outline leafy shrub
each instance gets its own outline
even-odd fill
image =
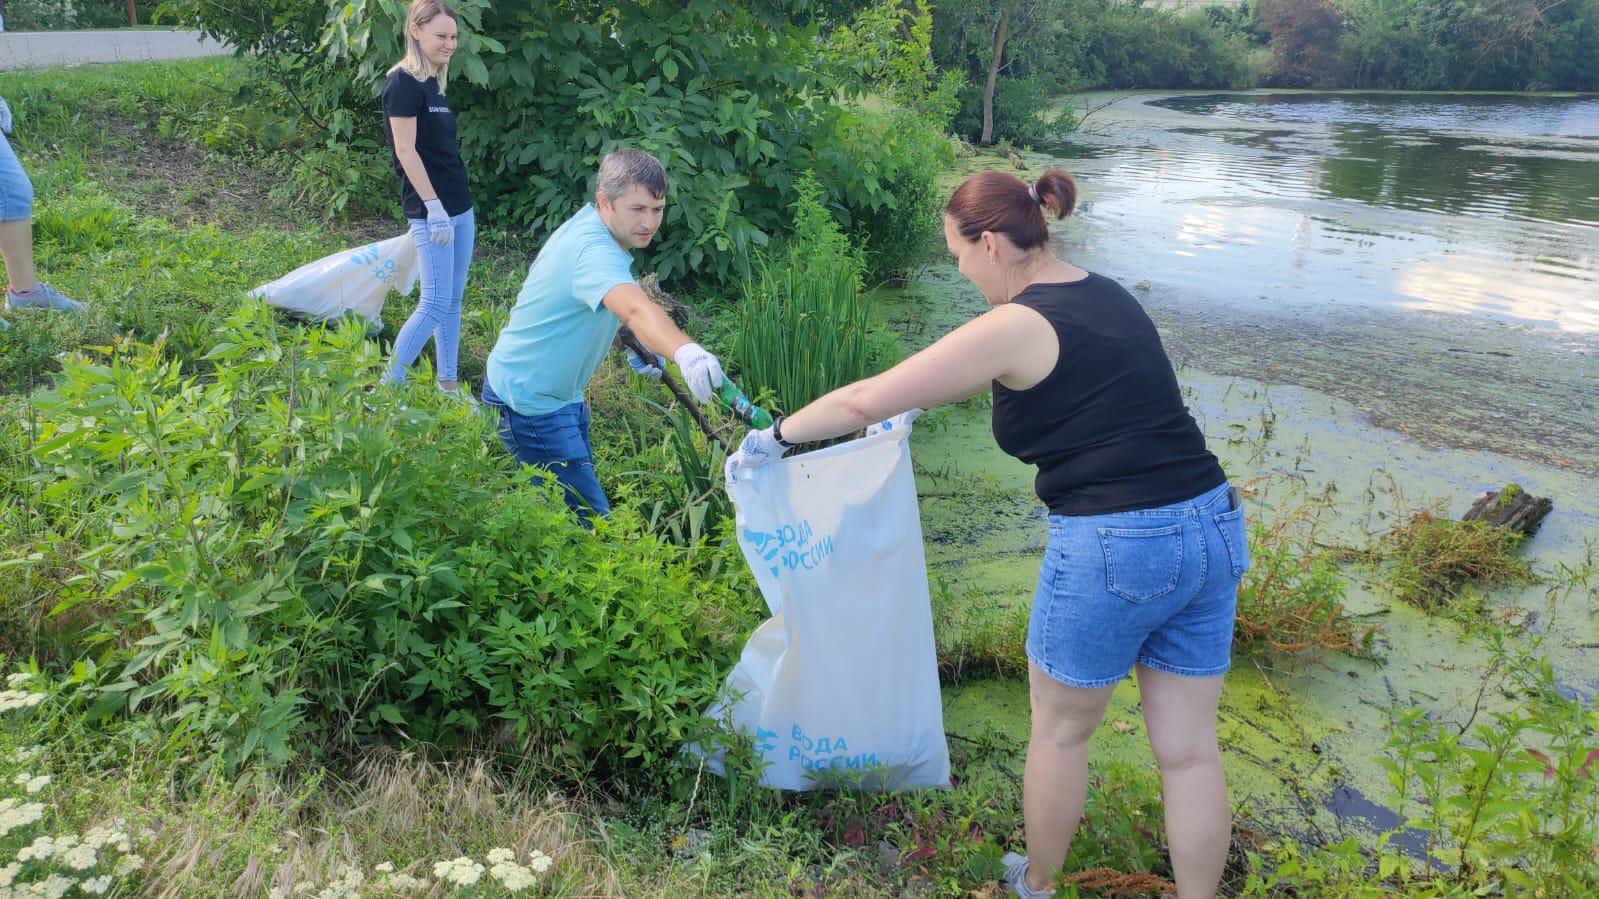
[[[925,17],[886,9],[874,22],[885,25],[904,15],[912,25],[908,38],[877,28],[869,45],[838,50],[867,67],[851,68],[817,48],[825,45],[817,23],[793,19],[788,3],[623,4],[604,8],[573,2],[491,5],[487,0],[462,0],[462,45],[455,56],[449,95],[459,114],[463,153],[485,218],[542,237],[591,196],[594,169],[604,153],[632,145],[658,155],[673,180],[664,229],[644,257],[665,283],[695,275],[723,285],[748,277],[753,259],[774,238],[790,233],[786,212],[800,171],[827,169],[830,193],[852,228],[856,219],[871,220],[874,268],[889,277],[908,267],[915,248],[890,245],[909,211],[921,211],[924,169],[940,148],[913,146],[911,140],[941,130],[949,86],[929,66]],[[372,194],[383,156],[377,94],[388,67],[399,57],[403,5],[394,0],[359,0],[329,8],[312,0],[275,0],[260,11],[233,10],[203,0],[168,0],[167,8],[177,21],[201,28],[260,58],[269,76],[260,80],[284,86],[280,106],[299,110],[303,130],[326,149],[306,150],[295,179],[320,200],[336,207]],[[891,124],[902,131],[918,116],[927,124],[907,136],[887,160],[866,153],[834,153],[826,166],[816,160],[840,136],[858,135],[857,143],[891,126],[842,126],[831,111],[863,90],[885,88],[909,111]],[[898,229],[876,227],[883,218],[901,222]]]
[[[938,178],[953,163],[953,153],[940,128],[924,116],[901,109],[878,111],[865,107],[839,108],[828,117],[823,137],[816,141],[811,160],[816,176],[827,189],[827,204],[836,212],[850,240],[863,249],[867,275],[874,281],[904,282],[927,257],[938,233],[944,199]]]
[[[264,305],[251,303],[231,317],[211,355],[213,379],[190,378],[156,346],[128,344],[67,363],[56,389],[39,397],[38,475],[26,482],[36,522],[31,544],[56,548],[10,564],[24,568],[66,556],[78,571],[55,595],[55,616],[85,610],[74,677],[99,689],[92,717],[127,714],[148,726],[151,737],[215,765],[285,762],[303,745],[337,747],[396,733],[437,743],[498,740],[572,772],[658,776],[687,740],[705,738],[702,718],[733,652],[727,634],[747,607],[726,582],[703,583],[675,549],[648,535],[625,513],[590,535],[577,526],[551,485],[527,487],[480,418],[423,390],[363,400],[382,363],[357,326],[284,332]]]
[[[1557,682],[1548,660],[1511,656],[1502,644],[1495,646],[1496,661],[1485,675],[1485,691],[1501,669],[1507,672],[1507,693],[1518,699],[1510,708],[1459,724],[1429,716],[1421,709],[1399,709],[1382,760],[1402,813],[1414,806],[1414,819],[1406,823],[1426,833],[1427,860],[1465,887],[1487,887],[1513,895],[1592,895],[1599,882],[1592,852],[1599,835],[1599,710],[1590,699],[1574,698]]]
[[[1343,13],[1329,0],[1260,0],[1259,11],[1260,23],[1271,36],[1272,61],[1267,80],[1270,85],[1290,87],[1336,87],[1338,66],[1337,45],[1344,28]]]
[[[1046,124],[1040,113],[1048,107],[1050,92],[1046,84],[1037,79],[1000,77],[996,83],[994,101],[994,140],[1007,140],[1019,144],[1033,143],[1042,139],[1046,132]],[[982,84],[968,82],[959,93],[959,109],[950,127],[955,133],[970,141],[979,140],[982,128]]]
[[[1098,87],[1123,88],[1238,88],[1250,86],[1255,77],[1249,65],[1250,51],[1249,39],[1228,23],[1216,23],[1209,10],[1192,9],[1185,12],[1120,3],[1103,3],[1095,20],[1099,26],[1085,33],[1083,82]]]
[[[123,0],[12,0],[4,4],[5,26],[8,31],[33,31],[79,29],[100,29],[129,25]]]

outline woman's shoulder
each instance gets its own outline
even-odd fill
[[[397,91],[409,92],[414,91],[425,91],[425,85],[423,81],[418,79],[410,72],[400,66],[396,66],[389,72],[381,93],[387,94]]]

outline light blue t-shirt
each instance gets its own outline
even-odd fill
[[[631,273],[632,257],[613,237],[591,203],[558,228],[535,257],[506,324],[487,360],[487,379],[495,394],[513,410],[525,416],[545,415],[582,399],[585,387],[606,354],[621,323],[602,303],[604,296],[616,286],[635,282]]]

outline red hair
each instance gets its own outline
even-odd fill
[[[1076,182],[1071,175],[1057,168],[1044,171],[1035,186],[1009,173],[994,171],[981,172],[967,179],[954,193],[946,206],[945,213],[954,223],[957,231],[968,241],[976,241],[984,231],[1006,235],[1019,249],[1028,250],[1044,246],[1048,241],[1048,228],[1044,213],[1046,209],[1062,220],[1074,210],[1077,194]]]

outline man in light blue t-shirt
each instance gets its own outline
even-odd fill
[[[599,168],[594,201],[559,227],[537,255],[488,360],[482,400],[499,413],[501,438],[518,460],[550,469],[566,489],[566,501],[587,524],[591,514],[607,515],[610,504],[595,475],[584,391],[622,325],[626,324],[648,350],[673,357],[695,399],[705,403],[724,378],[718,359],[684,335],[665,312],[647,297],[632,276],[630,251],[648,246],[661,225],[668,185],[665,169],[655,157],[635,149],[607,154]],[[645,360],[631,359],[635,370],[659,377],[660,369]]]

